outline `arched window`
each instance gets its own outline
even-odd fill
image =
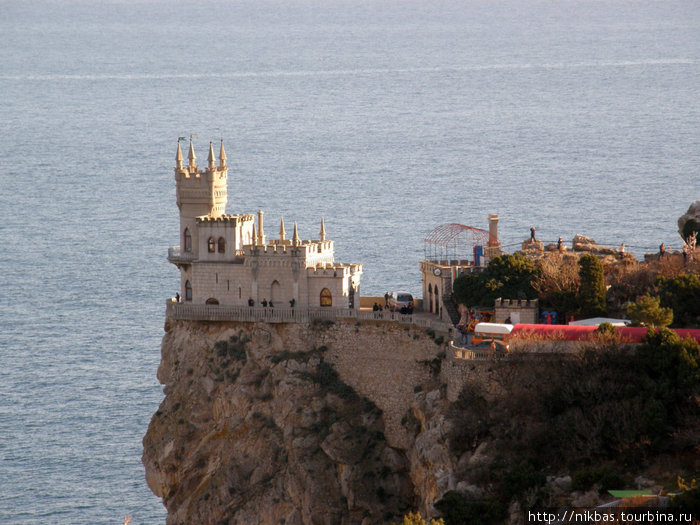
[[[213,237],[209,237],[208,242],[208,252],[210,253],[214,253],[215,251],[215,241]]]
[[[270,301],[275,303],[280,302],[282,298],[281,295],[281,287],[280,283],[276,280],[274,280],[271,285],[270,294]]]
[[[191,252],[192,250],[192,238],[190,232],[188,228],[185,228],[184,233],[184,251],[187,252]]]
[[[215,298],[208,298],[205,303],[205,304],[210,305],[219,305],[219,301]]]
[[[320,296],[320,306],[323,307],[331,307],[332,305],[332,295],[330,291],[326,288],[325,288],[321,291]]]
[[[433,295],[432,286],[430,283],[428,288],[429,302],[429,312],[433,313]]]
[[[190,282],[188,279],[185,284],[185,300],[188,301],[192,301],[192,287]]]
[[[223,237],[219,237],[218,242],[218,252],[221,253],[225,253],[225,246],[226,242],[224,238]]]

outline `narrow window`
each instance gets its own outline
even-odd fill
[[[330,291],[326,288],[325,288],[321,291],[320,296],[320,306],[323,307],[331,307],[332,305],[332,295]]]
[[[218,252],[221,253],[225,253],[225,240],[223,237],[219,237],[218,242]]]
[[[185,228],[184,233],[184,251],[187,252],[191,252],[192,248],[192,240],[190,232],[188,228]]]
[[[215,241],[213,237],[209,237],[208,242],[208,252],[210,253],[214,253],[215,251]]]
[[[192,301],[192,287],[190,282],[188,279],[185,284],[185,300],[188,301]]]

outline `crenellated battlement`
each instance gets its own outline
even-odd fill
[[[332,257],[334,252],[333,241],[325,241],[301,240],[295,245],[293,241],[285,240],[272,240],[266,245],[260,245],[248,244],[243,246],[243,250],[245,254],[253,257],[268,256],[284,256],[291,254],[308,259],[318,255],[328,256]]]
[[[353,275],[362,273],[362,265],[354,263],[350,264],[338,263],[331,263],[333,264],[319,265],[307,268],[307,274],[310,278],[327,277],[347,277]]]
[[[254,222],[254,215],[250,214],[226,214],[217,217],[205,216],[200,216],[195,218],[197,224],[208,224],[231,223],[234,225],[238,225],[239,223]]]

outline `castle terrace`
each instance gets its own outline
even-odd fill
[[[307,323],[316,320],[328,320],[333,321],[345,319],[353,319],[359,321],[391,322],[428,329],[450,336],[454,327],[449,323],[418,314],[401,314],[397,312],[385,311],[364,311],[353,308],[326,308],[322,307],[294,308],[268,308],[239,306],[190,304],[168,299],[166,303],[166,317],[175,320],[202,321],[228,321],[278,323]]]

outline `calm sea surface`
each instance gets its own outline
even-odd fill
[[[363,294],[382,294],[393,287],[419,292],[418,265],[426,234],[449,221],[487,228],[487,213],[499,213],[501,240],[511,252],[534,225],[544,241],[581,233],[608,244],[626,243],[638,255],[665,245],[679,248],[675,221],[700,194],[700,4],[696,0],[634,1],[587,0],[345,1],[165,1],[52,2],[0,0],[0,242],[0,523],[119,523],[131,513],[135,524],[164,522],[165,513],[159,500],[148,491],[140,461],[142,436],[163,395],[156,379],[165,298],[178,290],[178,272],[165,261],[167,246],[179,243],[172,167],[177,137],[195,133],[199,165],[205,165],[208,142],[224,137],[230,167],[228,212],[266,211],[267,234],[274,237],[281,214],[289,226],[297,220],[302,238],[316,238],[322,215],[340,261],[364,263]]]

